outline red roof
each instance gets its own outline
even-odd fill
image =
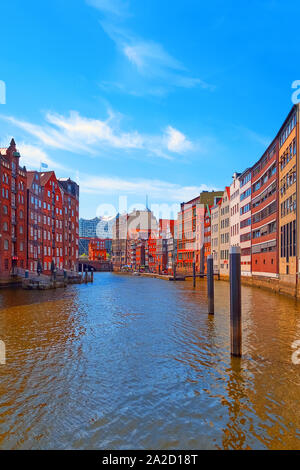
[[[45,186],[50,179],[53,174],[55,177],[55,172],[53,171],[47,171],[49,172],[44,172],[40,173],[40,178],[41,186]]]

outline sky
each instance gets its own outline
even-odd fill
[[[13,136],[21,153],[20,163],[30,169],[39,169],[42,161],[55,171],[58,177],[70,177],[80,184],[80,216],[90,218],[145,205],[147,195],[150,207],[173,207],[196,196],[202,190],[221,190],[231,183],[232,173],[242,171],[259,159],[279,128],[292,106],[292,82],[300,78],[299,45],[296,34],[300,6],[298,1],[254,0],[245,3],[238,0],[114,0],[55,0],[40,2],[33,0],[1,0],[0,79],[6,86],[5,104],[0,104],[0,147],[8,146]]]

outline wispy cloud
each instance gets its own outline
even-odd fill
[[[166,144],[169,151],[179,153],[184,153],[192,149],[192,142],[187,139],[185,135],[171,126],[167,126],[169,127],[166,130]]]
[[[145,93],[160,96],[165,94],[177,88],[190,88],[199,87],[209,90],[214,90],[214,86],[197,77],[192,77],[189,71],[181,62],[166,51],[163,45],[155,41],[139,37],[125,26],[125,20],[128,15],[129,10],[127,1],[121,9],[121,2],[117,1],[101,0],[87,0],[88,4],[95,7],[104,14],[100,22],[103,29],[116,45],[118,50],[131,66],[131,72],[135,73],[143,79],[141,84],[136,84],[136,89],[133,91],[131,84],[124,85],[124,83],[117,82],[111,83],[111,89],[116,89],[120,91],[139,96]],[[107,88],[107,82],[104,81],[101,85]]]
[[[268,147],[269,146],[271,142],[271,138],[267,136],[260,134],[257,132],[243,126],[237,126],[237,129],[242,132],[245,136],[253,141],[258,143],[264,147]]]
[[[198,78],[191,77],[186,67],[178,60],[168,53],[162,45],[152,40],[145,40],[137,37],[129,31],[115,24],[111,21],[102,21],[101,24],[104,30],[115,43],[118,49],[143,79],[144,83],[148,83],[147,89],[150,94],[158,94],[156,90],[158,89],[160,94],[164,94],[176,87],[191,88],[198,86],[204,89],[214,90],[214,86]]]
[[[42,162],[47,164],[50,168],[64,170],[69,170],[69,169],[52,159],[48,155],[45,151],[38,147],[22,142],[18,144],[18,150],[20,151],[22,158],[22,163],[29,169],[39,169]]]
[[[86,0],[87,4],[94,7],[107,14],[110,14],[118,16],[127,16],[128,14],[128,2],[124,0]]]
[[[110,150],[139,151],[143,151],[143,156],[152,155],[166,159],[173,159],[176,154],[184,154],[193,149],[192,144],[182,132],[170,126],[167,127],[165,131],[157,135],[142,134],[136,130],[125,131],[120,128],[120,115],[113,112],[109,111],[108,117],[104,120],[89,118],[82,116],[77,111],[72,111],[66,116],[48,112],[45,116],[45,123],[41,125],[33,124],[27,121],[21,120],[11,116],[0,116],[3,119],[33,136],[46,147],[65,150],[76,153],[80,153],[84,152],[91,155],[99,155],[103,149]]]
[[[80,188],[82,193],[105,195],[114,195],[118,194],[125,195],[132,195],[143,196],[147,193],[153,200],[179,202],[188,200],[196,196],[203,190],[211,190],[215,189],[203,184],[198,186],[185,186],[160,180],[140,179],[131,180],[113,177],[100,177],[84,175],[80,179]]]

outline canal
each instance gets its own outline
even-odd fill
[[[207,316],[206,283],[200,280],[195,291],[190,283],[177,283],[110,273],[95,274],[95,284],[70,286],[64,290],[38,292],[17,290],[0,291],[0,339],[6,343],[6,365],[0,365],[0,449],[282,449],[300,449],[300,366],[292,362],[292,343],[300,338],[300,304],[293,299],[255,288],[243,287],[243,358],[231,360],[229,337],[229,283],[218,281],[215,285],[215,316]]]

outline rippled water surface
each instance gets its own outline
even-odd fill
[[[243,287],[243,358],[231,360],[229,337],[229,283],[215,282],[215,316],[207,316],[206,283],[200,280],[195,291],[190,283],[175,283],[152,279],[107,273],[98,273],[93,284],[72,286],[64,290],[38,292],[7,290],[0,291],[0,338],[6,342],[7,364],[0,366],[0,448],[5,449],[144,449],[201,449],[300,448],[300,365],[292,365],[292,342],[300,338],[300,304],[292,299],[253,288]]]

